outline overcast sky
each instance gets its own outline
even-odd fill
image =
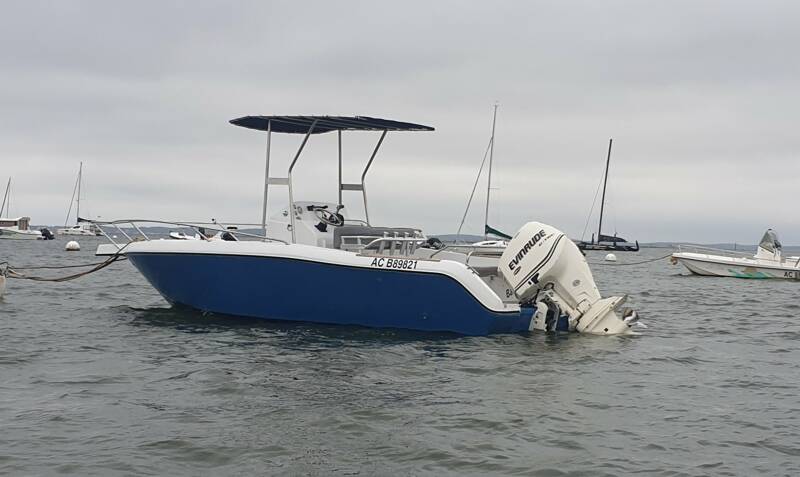
[[[421,226],[431,234],[456,231],[490,135],[492,103],[499,101],[490,223],[512,233],[528,220],[542,220],[580,238],[603,170],[608,137],[614,137],[605,232],[643,241],[757,242],[766,227],[776,228],[785,243],[800,243],[800,130],[800,2],[629,1],[543,2],[197,2],[5,2],[0,23],[0,180],[13,175],[12,215],[30,215],[35,223],[59,224],[64,221],[80,160],[84,162],[85,188],[83,215],[253,222],[260,220],[265,134],[229,125],[227,120],[250,114],[370,115],[435,126],[436,132],[389,134],[368,178],[371,220],[380,225]],[[295,175],[297,199],[336,201],[335,134],[313,137]],[[378,134],[345,133],[345,181],[356,181]],[[275,136],[272,160],[276,175],[283,175],[301,136]],[[464,231],[480,234],[486,186],[483,182]],[[344,196],[352,217],[364,214],[357,193]],[[273,211],[287,200],[285,188],[275,188],[270,197]]]

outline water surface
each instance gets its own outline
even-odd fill
[[[627,293],[649,328],[630,338],[538,333],[476,337],[235,319],[170,308],[127,261],[99,272],[69,283],[40,283],[10,280],[0,314],[0,473],[16,475],[76,474],[81,475],[479,475],[590,476],[632,474],[675,476],[726,475],[800,475],[800,387],[798,383],[799,283],[694,277],[664,260],[636,266],[594,266],[595,277],[603,294]],[[0,258],[18,265],[92,262],[96,239],[81,239],[83,252],[63,253],[64,242],[0,242]],[[622,262],[661,256],[669,250],[649,249],[637,254],[618,254]],[[589,258],[599,263],[602,253]],[[326,299],[323,292],[310,299]]]

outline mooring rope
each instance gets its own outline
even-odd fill
[[[6,261],[0,263],[0,274],[10,278],[35,281],[48,282],[64,282],[76,279],[104,269],[116,261],[122,261],[128,259],[121,254],[128,244],[122,247],[113,255],[104,261],[85,264],[56,266],[39,266],[17,267],[13,266]],[[78,268],[85,268],[92,267],[90,269],[70,275],[59,277],[52,277],[30,276],[19,272],[23,270],[52,269],[52,270]]]
[[[36,266],[20,267],[16,266],[12,267],[9,264],[9,267],[15,270],[27,270],[50,269],[61,269],[78,268],[82,268],[104,264],[107,260],[106,261],[75,265],[51,266]],[[126,260],[128,259],[123,257],[119,260]],[[7,263],[6,261],[2,263]]]
[[[52,277],[30,276],[17,272],[15,268],[9,266],[5,269],[6,277],[11,278],[47,282],[63,282],[73,280],[95,272],[103,269],[117,261],[125,258],[118,254],[110,257],[105,261],[95,265],[93,268],[71,275],[60,277],[50,278]]]
[[[589,262],[590,265],[595,265],[616,266],[624,266],[637,265],[649,263],[661,260],[669,257],[672,255],[672,251],[669,254],[658,257],[651,259],[635,262],[622,263],[604,262]]]

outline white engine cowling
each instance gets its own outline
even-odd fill
[[[578,248],[565,234],[548,225],[531,221],[521,228],[509,243],[500,260],[499,273],[508,283],[521,303],[535,303],[537,308],[533,324],[534,328],[547,330],[564,329],[556,325],[565,319],[569,330],[597,334],[624,334],[630,332],[630,327],[639,318],[634,311],[623,319],[618,316],[617,311],[627,297],[612,297],[604,299],[600,296],[587,262]]]

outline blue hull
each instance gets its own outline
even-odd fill
[[[398,328],[428,331],[446,331],[470,335],[528,331],[534,309],[526,308],[513,312],[497,312],[487,309],[457,281],[445,275],[380,269],[369,269],[282,258],[228,255],[128,253],[130,260],[167,301],[210,312],[266,319]]]

